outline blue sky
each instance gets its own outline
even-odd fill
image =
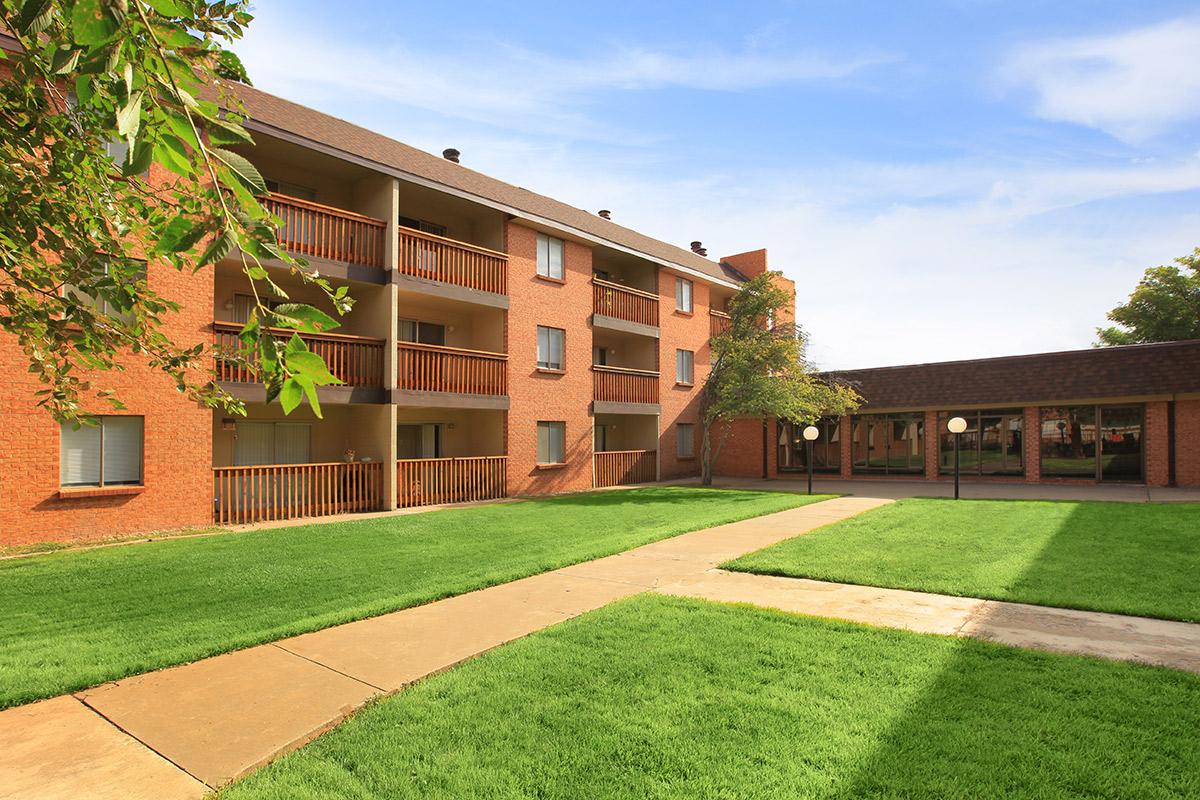
[[[613,210],[613,220],[682,246],[698,238],[717,256],[766,246],[772,266],[797,281],[799,318],[810,334],[812,356],[823,368],[845,368],[1087,347],[1108,310],[1130,292],[1144,268],[1189,252],[1200,242],[1200,13],[1184,2],[961,2],[565,3],[461,2],[439,6],[345,0],[336,3],[263,0],[240,51],[257,86],[429,150],[459,147],[466,165],[584,208]]]

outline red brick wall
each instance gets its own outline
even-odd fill
[[[1200,398],[1175,401],[1175,434],[1176,486],[1200,487]]]
[[[1153,486],[1166,486],[1169,482],[1169,444],[1167,402],[1163,401],[1146,402],[1144,424],[1145,438],[1143,445],[1146,484]]]
[[[726,442],[714,467],[714,474],[733,477],[762,478],[763,474],[762,420],[758,418],[743,418],[726,425],[713,428],[714,450],[722,428],[728,431]],[[778,476],[777,421],[770,419],[767,425],[767,449],[768,477]]]
[[[708,284],[693,280],[693,313],[687,314],[676,310],[676,275],[664,270],[658,270],[658,281],[660,332],[659,348],[661,417],[659,431],[660,479],[668,479],[698,475],[700,470],[699,393],[709,371],[711,354],[708,342],[710,334],[710,293]],[[683,460],[677,459],[677,423],[696,424],[696,458]],[[678,349],[694,351],[694,385],[689,387],[676,384],[676,353]]]
[[[4,407],[6,424],[0,428],[0,450],[5,464],[0,482],[0,545],[104,538],[120,534],[205,525],[212,521],[211,441],[212,413],[178,394],[171,380],[133,354],[125,357],[126,372],[91,375],[94,388],[113,388],[128,408],[112,413],[106,403],[88,399],[88,409],[100,414],[113,413],[144,416],[144,490],[141,494],[67,499],[58,498],[60,470],[59,425],[37,407],[34,392],[43,387],[28,377],[26,357],[12,337],[0,334],[0,368],[7,377],[0,385],[0,407]],[[180,346],[209,340],[214,276],[210,268],[193,275],[155,266],[148,275],[154,290],[183,304],[181,311],[166,317],[165,331]]]
[[[753,278],[767,271],[767,249],[762,249],[733,255],[724,256],[719,260],[732,266],[748,278]]]
[[[925,467],[924,476],[926,480],[939,480],[939,472],[940,438],[942,431],[939,422],[938,412],[934,410],[926,410],[924,417],[924,460]]]
[[[567,241],[564,254],[564,282],[550,281],[536,276],[536,231],[510,221],[507,227],[509,261],[508,368],[510,407],[508,415],[508,487],[511,495],[542,494],[586,489],[591,486],[591,456],[593,448],[593,421],[589,413],[592,396],[592,334],[590,325],[592,260],[589,247]],[[565,422],[566,466],[547,469],[536,467],[538,420]],[[561,375],[537,371],[537,329],[539,325],[565,329],[565,370]]]

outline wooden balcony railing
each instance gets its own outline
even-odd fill
[[[306,342],[311,351],[321,356],[334,376],[348,386],[384,386],[384,359],[386,340],[341,334],[323,333],[319,334],[300,334],[300,338]],[[218,381],[243,382],[255,382],[259,380],[256,354],[249,354],[245,363],[218,355],[216,362],[216,372]],[[235,323],[213,322],[214,345],[225,354],[247,353],[237,336],[243,326]],[[290,338],[292,331],[274,328],[273,333],[283,339]]]
[[[214,520],[220,524],[237,524],[378,510],[382,504],[382,462],[331,463],[220,467],[214,468]]]
[[[724,312],[712,309],[710,311],[710,336],[716,336],[728,330],[732,324],[730,315]]]
[[[595,400],[626,403],[659,403],[659,373],[655,371],[638,370],[598,365],[593,365],[593,396]]]
[[[593,457],[593,486],[598,487],[652,482],[657,480],[657,450],[631,450],[629,451],[614,451],[594,452]]]
[[[507,354],[470,350],[408,342],[398,342],[397,374],[398,388],[407,390],[500,396],[507,395]]]
[[[508,255],[500,252],[407,228],[401,227],[399,231],[399,248],[398,271],[402,274],[498,294],[507,294]]]
[[[399,507],[408,507],[478,501],[507,497],[506,470],[507,456],[476,457],[397,460],[397,503]]]
[[[613,283],[597,278],[593,278],[593,309],[594,313],[640,324],[657,327],[659,323],[659,310],[658,297],[654,294]]]
[[[281,246],[297,254],[384,268],[385,240],[387,225],[385,221],[309,201],[274,193],[261,200],[265,207],[280,220],[279,241]]]

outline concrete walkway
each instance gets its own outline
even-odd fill
[[[746,604],[803,614],[935,634],[973,637],[1021,647],[1139,662],[1200,673],[1200,625],[1189,623],[873,587],[713,570],[656,590],[664,594]]]
[[[890,502],[871,498],[841,498],[675,537],[615,555],[421,606],[98,686],[89,690],[0,712],[0,798],[107,798],[165,800],[200,797],[320,735],[368,701],[504,643],[628,596],[700,575],[724,561]]]

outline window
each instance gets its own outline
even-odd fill
[[[540,234],[537,237],[537,275],[558,280],[564,280],[564,242],[560,239]]]
[[[852,417],[852,465],[854,473],[873,473],[892,474],[919,473],[924,471],[924,414],[919,412],[907,414],[871,414]]]
[[[444,346],[446,329],[444,324],[427,322],[404,318],[398,320],[398,337],[400,341]]]
[[[255,309],[255,301],[253,295],[235,293],[233,300],[233,322],[243,324],[248,323],[251,311]],[[263,297],[262,302],[269,310],[293,301],[277,298]]]
[[[676,309],[682,312],[689,313],[693,313],[693,283],[689,280],[678,278],[676,280]]]
[[[141,485],[144,418],[140,416],[94,416],[95,425],[82,425],[77,429],[70,423],[62,423],[61,428],[60,483],[63,487],[130,485]]]
[[[1143,479],[1143,428],[1144,406],[1090,406],[1042,407],[1041,412],[1040,449],[1041,457],[1041,475],[1049,477],[1069,477],[1094,479],[1139,481]]]
[[[397,458],[402,459],[443,458],[444,424],[438,423],[413,424],[398,424],[397,429]]]
[[[537,367],[543,369],[564,370],[564,340],[565,332],[561,329],[537,326]]]
[[[813,472],[839,472],[841,463],[840,441],[841,437],[840,419],[836,418],[824,418],[814,423],[820,432],[818,437],[813,443]],[[789,422],[780,421],[778,425],[778,464],[781,471],[807,471],[807,442],[803,437],[803,431],[806,425]]]
[[[694,352],[685,350],[676,350],[676,382],[682,384],[692,384],[694,381]]]
[[[677,433],[677,458],[682,459],[687,459],[694,458],[694,447],[695,425],[691,423],[680,423],[676,425]]]
[[[234,466],[244,466],[311,463],[311,425],[307,423],[263,422],[236,422],[234,449]]]
[[[400,216],[397,221],[400,226],[408,228],[441,237],[446,237],[448,228],[444,225],[425,220]]]
[[[537,464],[560,464],[565,463],[565,422],[558,422],[538,421],[537,426]]]
[[[271,179],[265,179],[265,184],[269,192],[308,201],[316,201],[316,193],[314,189],[285,181],[279,181]]]
[[[954,474],[954,435],[946,429],[950,418],[961,415],[967,422],[967,428],[959,440],[960,469],[963,474],[992,475],[1023,475],[1023,412],[1020,408],[994,411],[939,412],[938,434],[940,438],[939,449],[939,469],[942,474]]]

